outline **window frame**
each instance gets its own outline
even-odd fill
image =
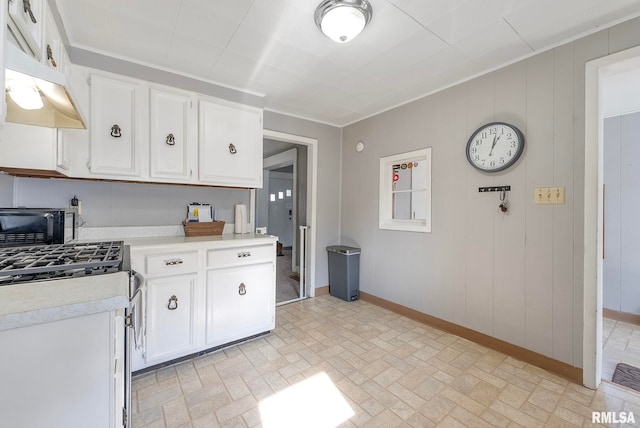
[[[379,229],[402,231],[408,231],[426,233],[430,233],[432,224],[432,192],[431,188],[432,162],[432,148],[426,148],[384,157],[380,158],[379,206]],[[426,205],[426,219],[395,219],[392,217],[393,209],[393,194],[392,183],[393,165],[415,160],[425,163],[427,170],[425,175]],[[421,187],[415,191],[424,191]]]

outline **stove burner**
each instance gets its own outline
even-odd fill
[[[124,248],[123,241],[81,244],[64,244],[39,246],[0,248],[0,286],[14,283],[89,276],[121,271]]]

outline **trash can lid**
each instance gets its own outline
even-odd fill
[[[327,251],[337,253],[349,255],[354,254],[360,254],[361,250],[360,248],[347,246],[337,245],[333,245],[335,246],[330,246],[326,247]]]

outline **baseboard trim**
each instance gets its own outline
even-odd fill
[[[421,312],[378,297],[371,294],[360,291],[360,299],[411,319],[461,337],[486,347],[549,371],[578,384],[583,385],[583,370],[560,361],[496,338],[459,325]]]
[[[329,294],[329,285],[315,288],[315,296],[320,296],[324,295]]]
[[[640,325],[640,315],[623,312],[613,310],[609,309],[603,308],[603,317],[617,321],[620,321],[637,325]]]

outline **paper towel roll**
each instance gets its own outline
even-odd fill
[[[247,221],[246,215],[247,215],[246,209],[246,205],[242,204],[236,204],[235,209],[234,231],[238,234],[242,234],[246,233]]]

